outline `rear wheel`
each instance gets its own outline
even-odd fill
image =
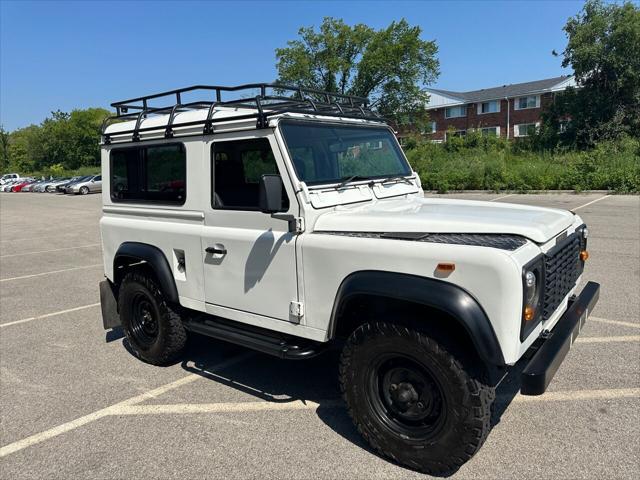
[[[89,193],[89,188],[85,186],[84,186],[80,188],[79,191],[80,194],[85,195]]]
[[[475,367],[476,363],[453,353],[423,332],[392,323],[376,322],[362,325],[351,334],[342,353],[340,367],[341,388],[351,416],[357,428],[370,445],[380,453],[408,467],[432,474],[445,474],[453,472],[474,455],[489,434],[491,405],[495,396],[493,388],[488,385],[484,371]]]
[[[124,279],[120,287],[118,302],[120,317],[124,332],[133,352],[141,359],[152,364],[161,365],[170,363],[179,357],[183,351],[186,343],[186,333],[180,317],[175,308],[167,303],[154,279],[142,273],[130,272]]]

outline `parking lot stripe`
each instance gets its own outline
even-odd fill
[[[78,270],[98,267],[102,267],[104,265],[101,263],[99,264],[95,264],[84,266],[58,270],[22,276],[8,278],[4,279],[0,279],[0,282],[4,282],[24,279],[36,277],[58,273]]]
[[[88,248],[93,247],[100,246],[100,243],[96,243],[94,244],[90,244],[81,246],[73,247],[69,247],[54,249],[22,253],[16,254],[0,255],[0,258],[5,258],[23,256],[38,254],[48,253],[68,250]]]
[[[238,413],[266,411],[314,410],[320,407],[329,408],[344,407],[344,402],[340,399],[335,399],[331,400],[326,400],[319,403],[311,401],[296,400],[285,402],[246,402],[224,403],[196,404],[170,404],[123,406],[118,408],[114,414],[119,415],[143,415],[176,414],[219,413]]]
[[[198,374],[191,374],[164,385],[110,406],[104,408],[44,431],[25,438],[4,446],[0,448],[0,458],[1,458],[47,440],[76,429],[80,427],[110,415],[118,415],[119,409],[131,406],[143,401],[154,398],[169,391],[192,382],[203,377]],[[209,371],[218,371],[245,360],[255,354],[252,352],[247,352],[214,366]]]
[[[581,390],[569,391],[555,391],[547,392],[542,395],[536,396],[527,396],[519,395],[513,398],[513,402],[520,403],[534,402],[561,401],[586,400],[612,399],[625,398],[640,398],[640,388],[621,388],[619,389]]]
[[[506,198],[516,195],[517,194],[508,194],[490,200],[491,202],[500,200]]]
[[[598,343],[621,342],[636,342],[640,341],[640,335],[629,335],[627,336],[619,336],[597,337],[580,337],[576,339],[576,343]]]
[[[575,212],[576,211],[580,209],[595,203],[600,201],[610,196],[608,194],[582,205],[572,209],[571,210]]]
[[[617,325],[634,328],[640,328],[640,323],[635,323],[608,319],[597,317],[589,317],[589,321],[594,321],[602,323],[606,323],[610,324]]]
[[[82,310],[98,306],[101,304],[99,303],[91,304],[73,308],[55,312],[33,317],[23,319],[6,323],[0,324],[0,328],[6,327],[19,324],[51,317]]]

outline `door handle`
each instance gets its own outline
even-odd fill
[[[212,247],[207,247],[205,250],[206,253],[215,254],[219,254],[224,255],[228,252],[227,251],[225,247],[221,245],[220,246]]]

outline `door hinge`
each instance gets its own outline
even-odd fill
[[[299,234],[300,233],[304,232],[305,228],[305,224],[304,219],[303,217],[295,217],[293,221],[294,223],[293,228],[294,226],[294,232]]]
[[[292,301],[291,303],[290,301],[290,306],[289,311],[291,316],[294,317],[299,320],[300,318],[304,316],[304,307],[303,303],[299,302],[296,302]]]

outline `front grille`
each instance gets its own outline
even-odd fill
[[[583,269],[583,263],[580,259],[581,240],[578,234],[574,233],[553,249],[544,257],[545,269],[545,283],[543,305],[543,321],[546,321],[555,311],[566,296],[575,285]]]

